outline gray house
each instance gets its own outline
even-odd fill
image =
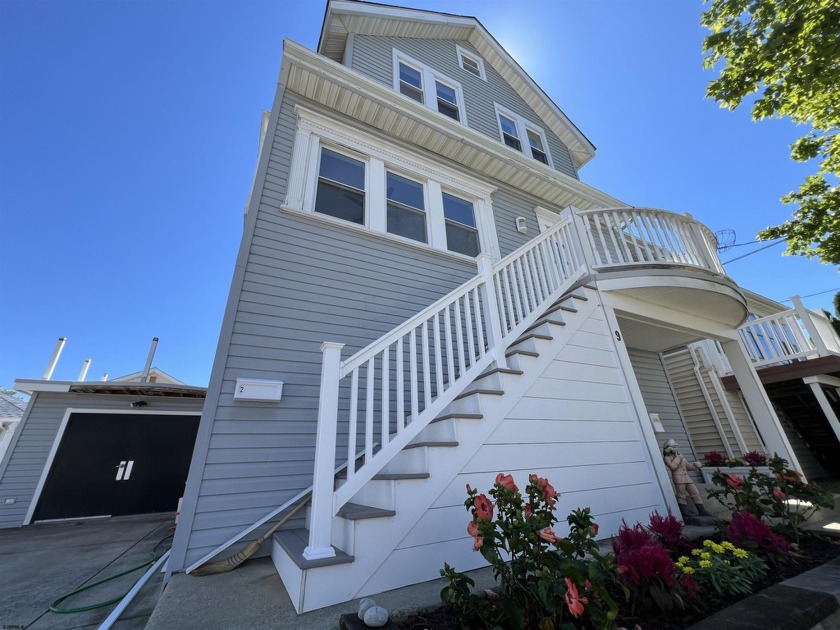
[[[273,520],[311,494],[311,506],[287,522],[262,553],[270,553],[298,612],[437,577],[444,561],[466,570],[483,564],[465,532],[464,485],[487,489],[498,472],[509,472],[522,484],[530,472],[545,476],[562,492],[559,512],[590,505],[605,537],[614,534],[620,523],[679,508],[661,453],[661,443],[673,437],[696,459],[691,432],[704,433],[714,420],[686,422],[667,368],[669,354],[708,339],[724,354],[740,392],[721,397],[741,407],[724,434],[738,450],[760,448],[798,462],[738,331],[750,312],[745,294],[721,267],[712,231],[688,215],[629,205],[580,181],[579,170],[595,155],[595,147],[475,18],[352,1],[329,0],[316,52],[286,39],[274,106],[263,126],[256,176],[168,570],[188,571],[257,537]]]

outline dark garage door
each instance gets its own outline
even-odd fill
[[[122,515],[174,511],[183,493],[200,416],[170,415],[101,414],[81,413],[71,415],[39,499],[33,520],[42,520],[111,515]]]

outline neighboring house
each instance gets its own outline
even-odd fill
[[[26,407],[26,401],[8,394],[0,393],[0,462],[2,462],[4,456],[7,451],[15,430],[23,414]]]
[[[168,570],[188,571],[280,506],[292,505],[314,485],[312,507],[287,522],[268,547],[298,612],[437,577],[445,561],[464,571],[485,564],[466,534],[465,484],[486,490],[499,472],[511,472],[521,486],[530,472],[548,477],[561,494],[559,512],[590,505],[605,538],[614,534],[624,518],[630,523],[678,507],[660,445],[674,437],[691,460],[715,442],[716,420],[682,412],[672,364],[692,344],[709,340],[724,354],[741,394],[715,393],[737,410],[724,435],[732,450],[761,448],[799,464],[738,332],[751,311],[745,293],[723,272],[712,231],[688,215],[630,206],[580,181],[577,171],[595,155],[594,146],[475,18],[359,2],[329,1],[317,52],[286,40],[275,103],[263,130],[254,185]],[[257,537],[269,522],[237,544]]]
[[[16,389],[31,396],[10,444],[8,452],[0,462],[0,528],[18,527],[40,521],[174,511],[183,492],[206,392],[206,388],[187,386],[154,367],[147,381],[139,373],[111,381],[57,381],[45,379],[20,379],[15,382]]]

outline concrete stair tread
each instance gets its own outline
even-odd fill
[[[428,440],[418,442],[410,443],[405,446],[403,450],[422,447],[457,447],[460,443],[456,441],[434,441]]]
[[[336,553],[335,557],[312,560],[308,560],[303,557],[303,552],[308,544],[309,529],[299,528],[301,529],[282,530],[274,534],[272,538],[287,554],[292,561],[301,569],[308,569],[350,563],[355,560],[354,556],[348,554],[333,546]]]
[[[504,395],[504,391],[500,390],[490,389],[474,389],[466,391],[455,397],[455,401],[456,400],[462,399],[474,394],[480,394],[501,396]]]
[[[416,473],[379,473],[373,476],[373,480],[402,480],[423,479],[427,479],[431,476],[429,472],[418,472]]]
[[[337,515],[348,520],[358,520],[374,518],[384,518],[393,516],[397,513],[393,510],[385,509],[348,502],[338,511]]]

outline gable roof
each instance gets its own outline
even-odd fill
[[[576,167],[579,168],[595,156],[595,147],[486,29],[477,18],[354,0],[328,0],[318,48],[319,53],[340,63],[349,33],[417,38],[466,40],[470,42],[481,55],[522,97],[529,106],[569,149]]]
[[[155,382],[162,384],[184,385],[184,383],[160,369],[156,367],[152,367],[149,371],[149,377],[155,377]],[[116,378],[110,380],[109,382],[141,382],[144,373],[141,371]]]
[[[27,403],[23,400],[11,395],[0,393],[0,419],[16,419],[23,416]]]

